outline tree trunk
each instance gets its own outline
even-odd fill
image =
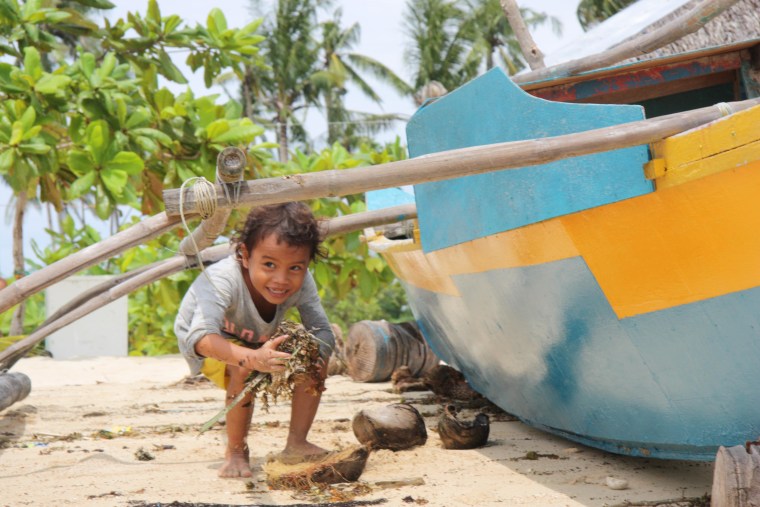
[[[14,272],[17,279],[24,276],[24,270],[23,225],[25,210],[28,199],[25,189],[17,194],[13,227],[13,256]],[[10,331],[11,336],[23,334],[23,326],[25,311],[25,301],[21,301],[15,311],[11,322]]]
[[[326,116],[328,137],[327,140],[327,145],[332,146],[339,136],[338,126],[334,121],[334,99],[332,90],[328,90],[324,95]]]
[[[253,102],[252,97],[253,93],[252,76],[253,69],[246,65],[244,77],[241,84],[241,94],[243,101],[244,115],[252,121],[254,121],[253,106]]]
[[[277,120],[277,140],[279,145],[278,149],[279,161],[285,164],[288,160],[288,123],[287,116],[284,115],[282,110],[278,113]]]

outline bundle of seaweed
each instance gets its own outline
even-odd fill
[[[301,325],[290,321],[283,321],[279,327],[273,338],[285,335],[289,337],[279,345],[278,350],[291,354],[290,358],[285,362],[285,370],[281,372],[271,373],[252,371],[245,383],[243,390],[223,409],[201,427],[200,433],[205,432],[223,417],[250,392],[254,400],[259,399],[263,410],[267,411],[271,402],[276,403],[280,399],[291,399],[295,384],[303,384],[309,387],[315,394],[323,389],[323,382],[320,372],[320,356],[318,339]]]
[[[273,489],[284,489],[307,490],[317,485],[357,481],[363,472],[370,452],[366,446],[353,446],[341,451],[328,454],[327,456],[315,462],[308,461],[294,464],[287,464],[277,460],[270,461],[262,466],[267,478],[267,485]]]

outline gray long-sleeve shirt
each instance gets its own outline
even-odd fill
[[[193,375],[199,374],[204,358],[195,351],[195,346],[200,339],[209,334],[217,334],[255,344],[273,336],[288,309],[296,307],[300,314],[303,325],[318,339],[322,358],[327,361],[334,347],[335,339],[317,292],[316,285],[311,274],[307,272],[301,289],[277,307],[275,317],[269,323],[262,319],[254,304],[244,280],[240,265],[234,257],[230,256],[207,268],[193,283],[183,299],[179,309],[174,328],[180,350],[187,362]]]

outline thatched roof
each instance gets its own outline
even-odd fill
[[[670,55],[753,39],[760,38],[760,0],[740,0],[720,15],[714,18],[703,27],[696,32],[688,35],[673,43],[636,59],[641,60]],[[665,17],[645,28],[641,33],[647,33],[678,17],[693,7],[698,0],[691,0]]]

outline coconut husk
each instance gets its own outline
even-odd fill
[[[397,368],[393,372],[391,376],[391,382],[394,392],[400,393],[412,391],[424,391],[429,390],[429,388],[423,379],[413,376],[411,369],[405,365]]]
[[[288,464],[276,459],[262,465],[268,486],[273,489],[286,489],[307,490],[316,485],[349,482],[353,482],[359,479],[364,470],[370,451],[367,446],[353,446],[342,451],[331,453],[318,461]]]
[[[446,365],[437,365],[426,374],[423,378],[424,382],[433,393],[440,397],[460,401],[471,401],[483,399],[483,396],[473,389],[469,384],[462,373],[450,366]]]
[[[358,441],[372,449],[387,449],[395,451],[406,449],[419,445],[423,445],[427,439],[427,431],[421,414],[411,405],[404,403],[399,403],[380,407],[376,407],[359,411],[353,418],[352,423],[353,432]]]
[[[468,421],[459,419],[457,406],[451,405],[447,405],[438,423],[438,432],[444,448],[449,449],[472,449],[484,446],[487,443],[490,429],[490,420],[488,416],[482,412],[475,415],[474,419]]]

